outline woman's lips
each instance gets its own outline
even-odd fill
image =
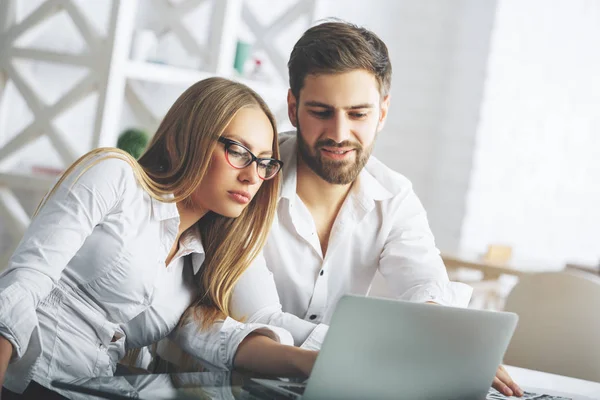
[[[247,204],[250,202],[251,198],[250,194],[248,192],[242,191],[228,191],[229,197],[240,204]]]

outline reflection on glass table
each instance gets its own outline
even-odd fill
[[[251,377],[238,372],[194,372],[188,373],[128,375],[108,377],[84,378],[71,381],[53,381],[52,385],[56,388],[69,393],[69,397],[76,400],[91,399],[158,399],[162,400],[179,399],[218,399],[228,400],[239,399],[243,400],[258,399],[278,399],[287,397],[269,391],[252,381]]]

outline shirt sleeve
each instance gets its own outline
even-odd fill
[[[472,292],[472,288],[466,284],[450,281],[447,272],[435,243],[434,238],[429,226],[425,210],[413,190],[410,191],[400,202],[393,213],[393,225],[380,257],[379,270],[393,294],[399,299],[416,302],[433,302],[444,305],[463,307],[468,305]]]
[[[261,254],[242,275],[236,284],[232,293],[231,306],[232,314],[236,319],[246,321],[250,323],[260,323],[282,328],[291,333],[294,345],[311,350],[316,350],[320,348],[328,328],[325,324],[315,324],[289,313],[283,312],[272,272],[267,268],[265,258]]]
[[[126,184],[136,184],[132,169],[126,161],[113,158],[109,158],[92,165],[93,160],[85,161],[68,175],[49,198],[31,223],[10,260],[7,268],[0,277],[0,334],[10,341],[14,348],[12,362],[21,359],[27,351],[31,339],[34,344],[39,342],[38,322],[36,309],[41,301],[46,298],[55,286],[67,264],[80,248],[93,229],[119,202]]]
[[[252,333],[264,335],[280,343],[291,346],[293,342],[291,335],[284,329],[257,323],[243,323],[228,317],[224,320],[218,321],[207,327],[202,327],[199,321],[192,320],[175,329],[168,338],[177,345],[186,353],[201,361],[202,365],[213,370],[229,370],[233,368],[233,361],[239,345],[248,335]],[[177,363],[171,355],[171,361]]]

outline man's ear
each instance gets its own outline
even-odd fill
[[[381,131],[383,128],[387,119],[388,111],[389,111],[390,99],[391,96],[392,95],[388,94],[382,99],[381,103],[380,110],[379,122],[377,132]]]
[[[290,89],[289,88],[287,97],[288,111],[288,116],[291,123],[296,129],[297,127],[297,100]]]

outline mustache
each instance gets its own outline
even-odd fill
[[[346,140],[338,143],[332,139],[322,139],[324,140],[319,140],[315,143],[315,147],[317,148],[324,147],[345,148],[350,147],[361,151],[362,147],[359,143]]]

